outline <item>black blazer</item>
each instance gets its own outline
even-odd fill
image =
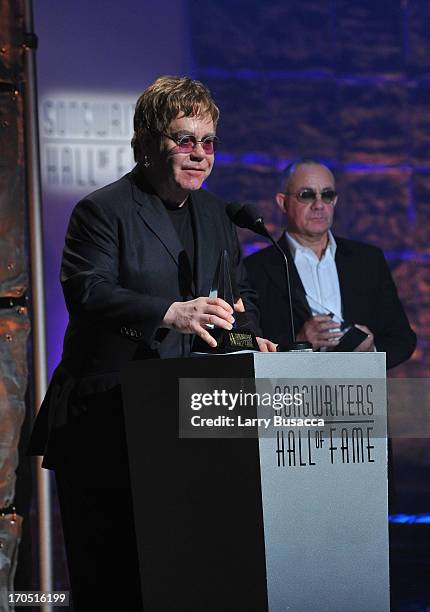
[[[121,365],[135,358],[188,356],[193,336],[158,328],[167,310],[173,302],[209,295],[221,249],[228,251],[235,276],[235,284],[243,300],[252,326],[258,319],[255,293],[248,284],[236,231],[225,211],[226,203],[203,189],[191,194],[191,211],[195,243],[195,271],[193,279],[183,259],[183,248],[162,202],[141,179],[136,169],[119,180],[89,195],[75,207],[68,226],[61,268],[61,281],[69,316],[61,362],[53,376],[34,428],[30,446],[30,453],[43,454],[46,448],[50,429],[67,423],[70,394],[75,398],[110,389],[119,384]]]
[[[416,346],[416,335],[411,329],[383,254],[379,248],[343,238],[335,237],[337,245],[335,260],[338,274],[343,310],[343,319],[349,322],[366,325],[374,333],[376,350],[386,352],[387,368],[396,366],[409,358]],[[260,324],[264,336],[278,343],[287,344],[291,341],[291,329],[283,260],[273,246],[262,250],[246,258],[245,263],[249,279],[259,296]],[[278,242],[288,258],[291,278],[295,334],[299,332],[305,321],[312,316],[306,300],[304,289],[289,249],[285,233]]]

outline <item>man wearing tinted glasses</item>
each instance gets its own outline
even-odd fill
[[[132,145],[137,164],[133,170],[117,181],[85,197],[74,209],[68,228],[61,269],[61,280],[69,315],[62,360],[54,374],[34,428],[30,451],[44,455],[44,466],[55,470],[59,494],[75,610],[141,610],[139,580],[121,396],[120,368],[135,358],[189,357],[194,334],[213,347],[217,343],[208,331],[210,325],[230,329],[234,321],[232,305],[219,298],[208,298],[220,252],[228,250],[239,298],[233,308],[241,312],[246,307],[252,325],[255,294],[247,282],[236,232],[225,211],[226,204],[200,187],[213,169],[217,141],[216,132],[219,111],[206,87],[201,83],[186,77],[163,76],[148,87],[136,102]],[[261,351],[277,350],[272,343],[258,338]]]
[[[315,350],[330,350],[338,345],[344,334],[345,322],[353,324],[368,335],[354,350],[361,351],[385,350],[387,357],[387,368],[393,367],[409,358],[416,346],[416,336],[410,327],[382,252],[376,247],[334,236],[331,231],[334,213],[338,200],[333,173],[325,166],[312,160],[303,159],[289,165],[284,172],[281,191],[276,194],[276,202],[286,216],[287,228],[279,242],[289,261],[294,322],[296,339],[309,341]],[[245,259],[250,281],[258,293],[263,333],[275,341],[288,346],[291,340],[291,326],[282,258],[272,246]]]

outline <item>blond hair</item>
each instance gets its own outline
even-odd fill
[[[209,91],[201,82],[188,77],[170,76],[162,76],[150,85],[137,100],[134,117],[134,133],[131,143],[134,153],[135,160],[139,161],[142,152],[141,147],[142,141],[147,134],[152,132],[161,133],[165,132],[172,121],[182,112],[185,117],[210,115],[215,127],[219,117],[219,110],[213,100]]]

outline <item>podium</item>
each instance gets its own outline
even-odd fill
[[[253,353],[133,362],[123,374],[123,397],[144,608],[145,612],[320,612],[381,612],[389,610],[387,445],[386,430],[385,355],[380,353]],[[221,387],[239,395],[238,389],[253,390],[260,400],[266,394],[299,397],[298,405],[279,408],[271,405],[203,405],[191,407],[190,397],[199,397]],[[218,416],[218,426],[201,426],[202,421]]]

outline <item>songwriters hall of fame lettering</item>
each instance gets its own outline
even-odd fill
[[[330,464],[349,464],[374,463],[374,445],[372,440],[375,436],[375,427],[374,408],[377,403],[375,394],[379,386],[371,383],[344,383],[340,384],[295,384],[275,387],[275,391],[302,395],[303,400],[302,404],[293,404],[274,411],[276,415],[281,416],[283,421],[281,428],[276,431],[276,459],[278,467],[296,467],[315,466],[325,453],[329,453]],[[316,428],[309,430],[289,428],[289,417],[302,418],[311,417],[324,418],[324,429]]]
[[[274,393],[290,394],[294,397],[298,394],[303,400],[299,403],[285,404],[281,409],[275,410],[275,414],[284,417],[294,417],[303,418],[307,417],[324,418],[327,424],[327,418],[334,417],[351,417],[372,416],[374,412],[375,385],[370,383],[364,385],[360,383],[342,384],[307,384],[278,385],[274,387]]]
[[[375,429],[369,426],[363,427],[356,426],[352,427],[331,427],[327,430],[317,429],[312,431],[280,430],[276,431],[276,454],[278,467],[302,467],[315,466],[322,452],[329,453],[331,464],[348,464],[375,463],[373,452],[375,447],[371,440]]]

